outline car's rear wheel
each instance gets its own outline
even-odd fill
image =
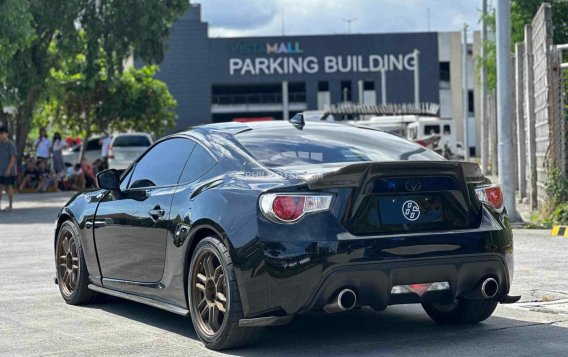
[[[192,256],[188,278],[188,292],[190,309],[192,321],[197,334],[208,348],[218,350],[239,347],[243,347],[252,343],[258,338],[262,329],[258,328],[244,327],[239,327],[239,320],[243,318],[243,312],[231,258],[228,250],[222,242],[216,237],[207,237],[199,242]]]
[[[56,244],[56,253],[55,255],[57,280],[60,292],[66,303],[73,305],[87,304],[93,302],[97,296],[96,292],[88,289],[88,274],[80,242],[77,227],[70,221],[66,221],[59,227]]]
[[[468,324],[477,323],[485,320],[490,317],[496,308],[498,303],[496,300],[492,300],[476,299],[472,300],[462,299],[455,299],[452,303],[448,304],[432,303],[423,303],[422,305],[427,314],[435,321],[441,324],[457,325],[458,324]]]

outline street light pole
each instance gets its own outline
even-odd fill
[[[468,135],[469,131],[468,122],[469,111],[468,104],[468,83],[467,79],[468,75],[467,70],[467,58],[468,54],[467,41],[467,24],[464,24],[463,31],[462,59],[462,82],[463,86],[462,90],[463,122],[463,138],[464,160],[467,161],[469,160],[469,141]]]
[[[488,157],[488,146],[489,128],[487,98],[487,71],[485,66],[481,66],[480,81],[480,114],[481,136],[480,140],[481,156],[481,165],[484,173],[489,174],[488,166],[489,168]],[[481,36],[480,58],[485,58],[486,54],[485,48],[487,39],[487,23],[486,19],[487,11],[487,0],[482,0],[482,13]]]
[[[511,12],[509,0],[497,0],[496,5],[496,46],[497,68],[497,121],[498,151],[498,166],[499,180],[503,191],[505,204],[508,213],[511,221],[518,221],[520,218],[516,210],[515,189],[515,176],[512,134],[513,129],[512,120],[512,112],[511,53]]]

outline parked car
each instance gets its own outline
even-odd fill
[[[101,157],[101,145],[99,142],[100,137],[93,137],[87,141],[86,150],[84,156],[90,163],[94,162],[96,159]],[[63,151],[63,157],[64,163],[68,164],[73,165],[79,162],[80,151],[81,149],[81,144],[73,146],[72,148]]]
[[[247,345],[257,339],[264,326],[287,324],[296,316],[315,309],[333,313],[368,305],[379,312],[394,304],[421,303],[429,317],[442,324],[464,324],[482,322],[492,314],[498,303],[511,303],[521,298],[508,295],[513,275],[513,239],[501,189],[483,176],[477,164],[448,161],[426,148],[391,133],[337,123],[304,121],[300,113],[288,122],[225,123],[205,125],[169,136],[153,144],[120,178],[115,169],[98,173],[99,190],[77,194],[59,213],[54,243],[57,281],[63,299],[69,304],[93,303],[99,293],[121,297],[191,317],[196,333],[209,349],[222,349]]]
[[[124,133],[115,135],[112,140],[109,149],[109,155],[108,164],[109,168],[120,170],[124,170],[141,154],[154,142],[150,134],[144,133]]]

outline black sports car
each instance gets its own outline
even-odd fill
[[[196,332],[208,348],[221,349],[246,345],[256,339],[264,326],[289,323],[295,315],[312,310],[339,312],[365,305],[381,311],[394,304],[421,303],[429,316],[439,323],[475,323],[489,318],[499,302],[506,303],[519,299],[508,294],[513,274],[513,241],[501,190],[486,179],[476,164],[446,161],[433,152],[397,136],[382,131],[334,123],[306,122],[298,114],[290,122],[232,123],[204,125],[166,137],[149,148],[121,177],[112,169],[98,174],[99,189],[77,194],[59,213],[55,234],[56,280],[65,301],[70,304],[92,303],[100,293],[122,297],[191,317]]]

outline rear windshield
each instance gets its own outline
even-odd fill
[[[122,135],[115,138],[113,143],[113,147],[147,147],[151,145],[151,143],[148,137],[144,135]]]
[[[297,165],[368,161],[431,160],[443,160],[439,155],[419,145],[394,135],[380,131],[360,128],[348,125],[325,125],[317,123],[307,123],[302,131],[293,126],[287,127],[278,126],[277,128],[264,127],[242,132],[236,135],[237,140],[246,148],[255,159],[267,166],[293,166]]]

